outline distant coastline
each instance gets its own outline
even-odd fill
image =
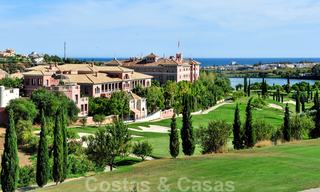
[[[252,65],[262,63],[262,64],[279,63],[288,63],[309,62],[315,62],[320,63],[320,58],[192,58],[200,62],[202,67],[213,66],[217,66],[226,65],[230,64],[234,62],[238,64],[245,65]],[[74,59],[77,59],[87,61],[103,62],[112,60],[113,58],[108,57],[104,58],[100,58],[79,57]],[[123,59],[127,59],[125,58],[116,58],[120,60]]]

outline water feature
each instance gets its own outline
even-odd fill
[[[280,86],[287,84],[287,79],[285,78],[265,78],[266,81],[268,85],[274,85],[272,84],[278,85],[282,85]],[[243,85],[244,81],[244,79],[242,78],[229,78],[231,83],[231,85],[234,89],[236,85],[241,84]],[[292,85],[303,81],[311,84],[312,86],[316,81],[317,80],[313,80],[295,79],[290,79],[290,84]],[[258,82],[262,82],[262,78],[250,78],[251,84]]]

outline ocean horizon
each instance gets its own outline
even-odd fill
[[[192,58],[200,62],[202,67],[214,66],[218,66],[227,65],[235,62],[235,63],[243,65],[250,65],[262,63],[262,64],[277,63],[288,63],[309,62],[319,62],[320,64],[320,58],[306,58],[300,57],[302,58]],[[87,58],[89,57],[84,58],[78,57],[79,58],[74,58],[76,59],[88,61],[104,62],[112,60],[114,58],[109,57],[101,58]],[[128,59],[126,58],[118,58],[119,60],[124,59]]]

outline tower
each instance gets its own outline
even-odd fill
[[[66,42],[64,42],[64,61],[66,61]]]

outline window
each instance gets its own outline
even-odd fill
[[[38,78],[38,85],[42,85],[42,79]]]
[[[32,79],[32,85],[36,85],[36,79]]]
[[[75,96],[76,104],[78,104],[78,95],[76,94]]]
[[[28,79],[30,78],[26,79],[25,83],[26,81],[26,85],[30,85],[30,79]]]
[[[86,103],[85,105],[85,111],[89,110],[88,109],[88,105]]]
[[[81,112],[85,111],[84,110],[84,105],[81,105]]]

